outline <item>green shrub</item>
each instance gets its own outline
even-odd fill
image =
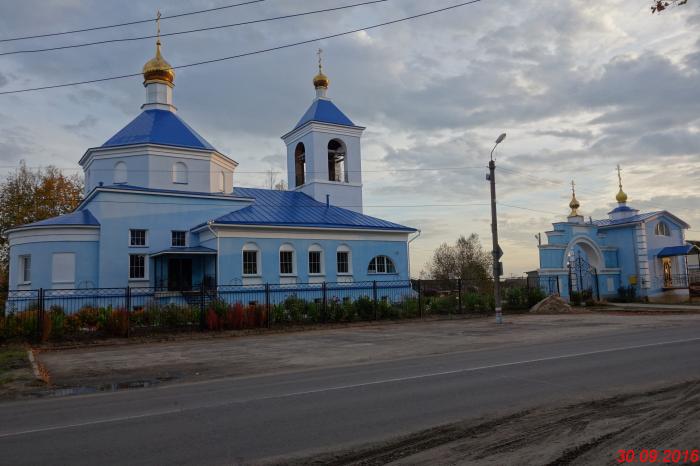
[[[570,296],[570,300],[572,304],[576,306],[580,306],[582,302],[582,296],[580,292],[576,291],[572,291]]]
[[[373,302],[368,296],[363,296],[354,301],[353,306],[357,315],[360,320],[370,320],[374,319],[375,315]]]

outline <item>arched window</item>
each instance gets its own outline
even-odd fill
[[[305,182],[305,148],[304,144],[300,142],[297,145],[295,149],[295,187],[302,186]]]
[[[173,164],[172,171],[172,177],[173,183],[180,184],[188,184],[188,170],[186,165],[182,162],[177,162]]]
[[[670,228],[669,228],[668,224],[662,221],[661,221],[656,225],[655,230],[655,234],[658,236],[671,236]]]
[[[220,171],[218,175],[218,191],[220,192],[224,192],[225,190],[225,186],[226,178],[225,173],[224,171]]]
[[[309,275],[323,275],[325,272],[324,267],[324,263],[323,250],[321,246],[317,244],[310,245],[308,252],[308,271]]]
[[[347,153],[345,144],[340,139],[332,139],[328,144],[328,171],[329,175],[328,177],[329,181],[342,182],[348,182],[346,167],[346,153]]]
[[[280,275],[296,275],[296,256],[294,247],[290,244],[286,243],[281,246],[279,252],[279,267]]]
[[[337,247],[336,256],[336,271],[338,275],[348,275],[352,274],[352,258],[351,249],[346,245],[341,245]]]
[[[390,258],[386,256],[381,255],[373,258],[370,262],[368,268],[368,274],[396,274],[396,269],[393,262]]]
[[[258,276],[262,274],[261,265],[261,253],[257,244],[253,243],[246,243],[242,249],[242,276]]]
[[[119,161],[114,165],[113,182],[115,184],[123,184],[127,183],[128,179],[127,172],[127,166],[125,162]]]

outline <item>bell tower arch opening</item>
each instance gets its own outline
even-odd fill
[[[348,183],[348,176],[346,168],[346,163],[347,151],[346,146],[342,140],[335,138],[328,142],[328,180],[330,181]]]
[[[295,167],[295,187],[301,186],[305,184],[305,175],[306,153],[304,144],[300,142],[296,145],[294,157]]]

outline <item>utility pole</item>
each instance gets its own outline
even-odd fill
[[[502,133],[497,139],[491,153],[489,165],[489,175],[491,199],[491,215],[492,219],[491,223],[492,231],[493,251],[492,249],[493,263],[494,296],[496,319],[496,324],[502,324],[502,309],[500,293],[500,277],[502,273],[502,267],[500,260],[503,253],[498,243],[497,218],[496,196],[495,173],[495,162],[493,159],[493,153],[497,146],[506,138],[506,134]]]

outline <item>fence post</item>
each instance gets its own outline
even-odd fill
[[[44,309],[45,304],[44,299],[44,289],[42,287],[38,291],[38,300],[37,323],[37,329],[36,327],[37,340],[40,341],[43,339],[43,323],[45,308]]]
[[[423,302],[422,297],[423,299],[422,286],[422,280],[418,278],[417,282],[418,286],[418,301],[419,315],[422,320],[423,317]]]
[[[126,337],[128,338],[130,335],[130,320],[131,298],[131,294],[130,287],[127,286],[125,289],[125,301],[126,323]]]
[[[267,320],[267,329],[271,328],[271,315],[270,294],[270,288],[269,283],[265,283],[265,305]]]
[[[327,284],[325,280],[322,283],[322,322],[325,323],[327,319]]]
[[[596,292],[597,300],[599,303],[600,299],[599,278],[598,276],[597,269],[594,269],[594,274],[596,286]]]
[[[373,300],[374,316],[374,320],[377,320],[378,316],[377,314],[378,310],[377,301],[377,280],[373,281]]]
[[[557,294],[560,298],[561,294],[560,285],[560,276],[557,275],[555,278],[556,280],[556,284]]]
[[[205,290],[203,281],[200,287],[199,305],[200,309],[200,330],[204,331],[206,327],[205,302]]]
[[[458,313],[462,313],[463,312],[462,303],[462,279],[458,277]]]

